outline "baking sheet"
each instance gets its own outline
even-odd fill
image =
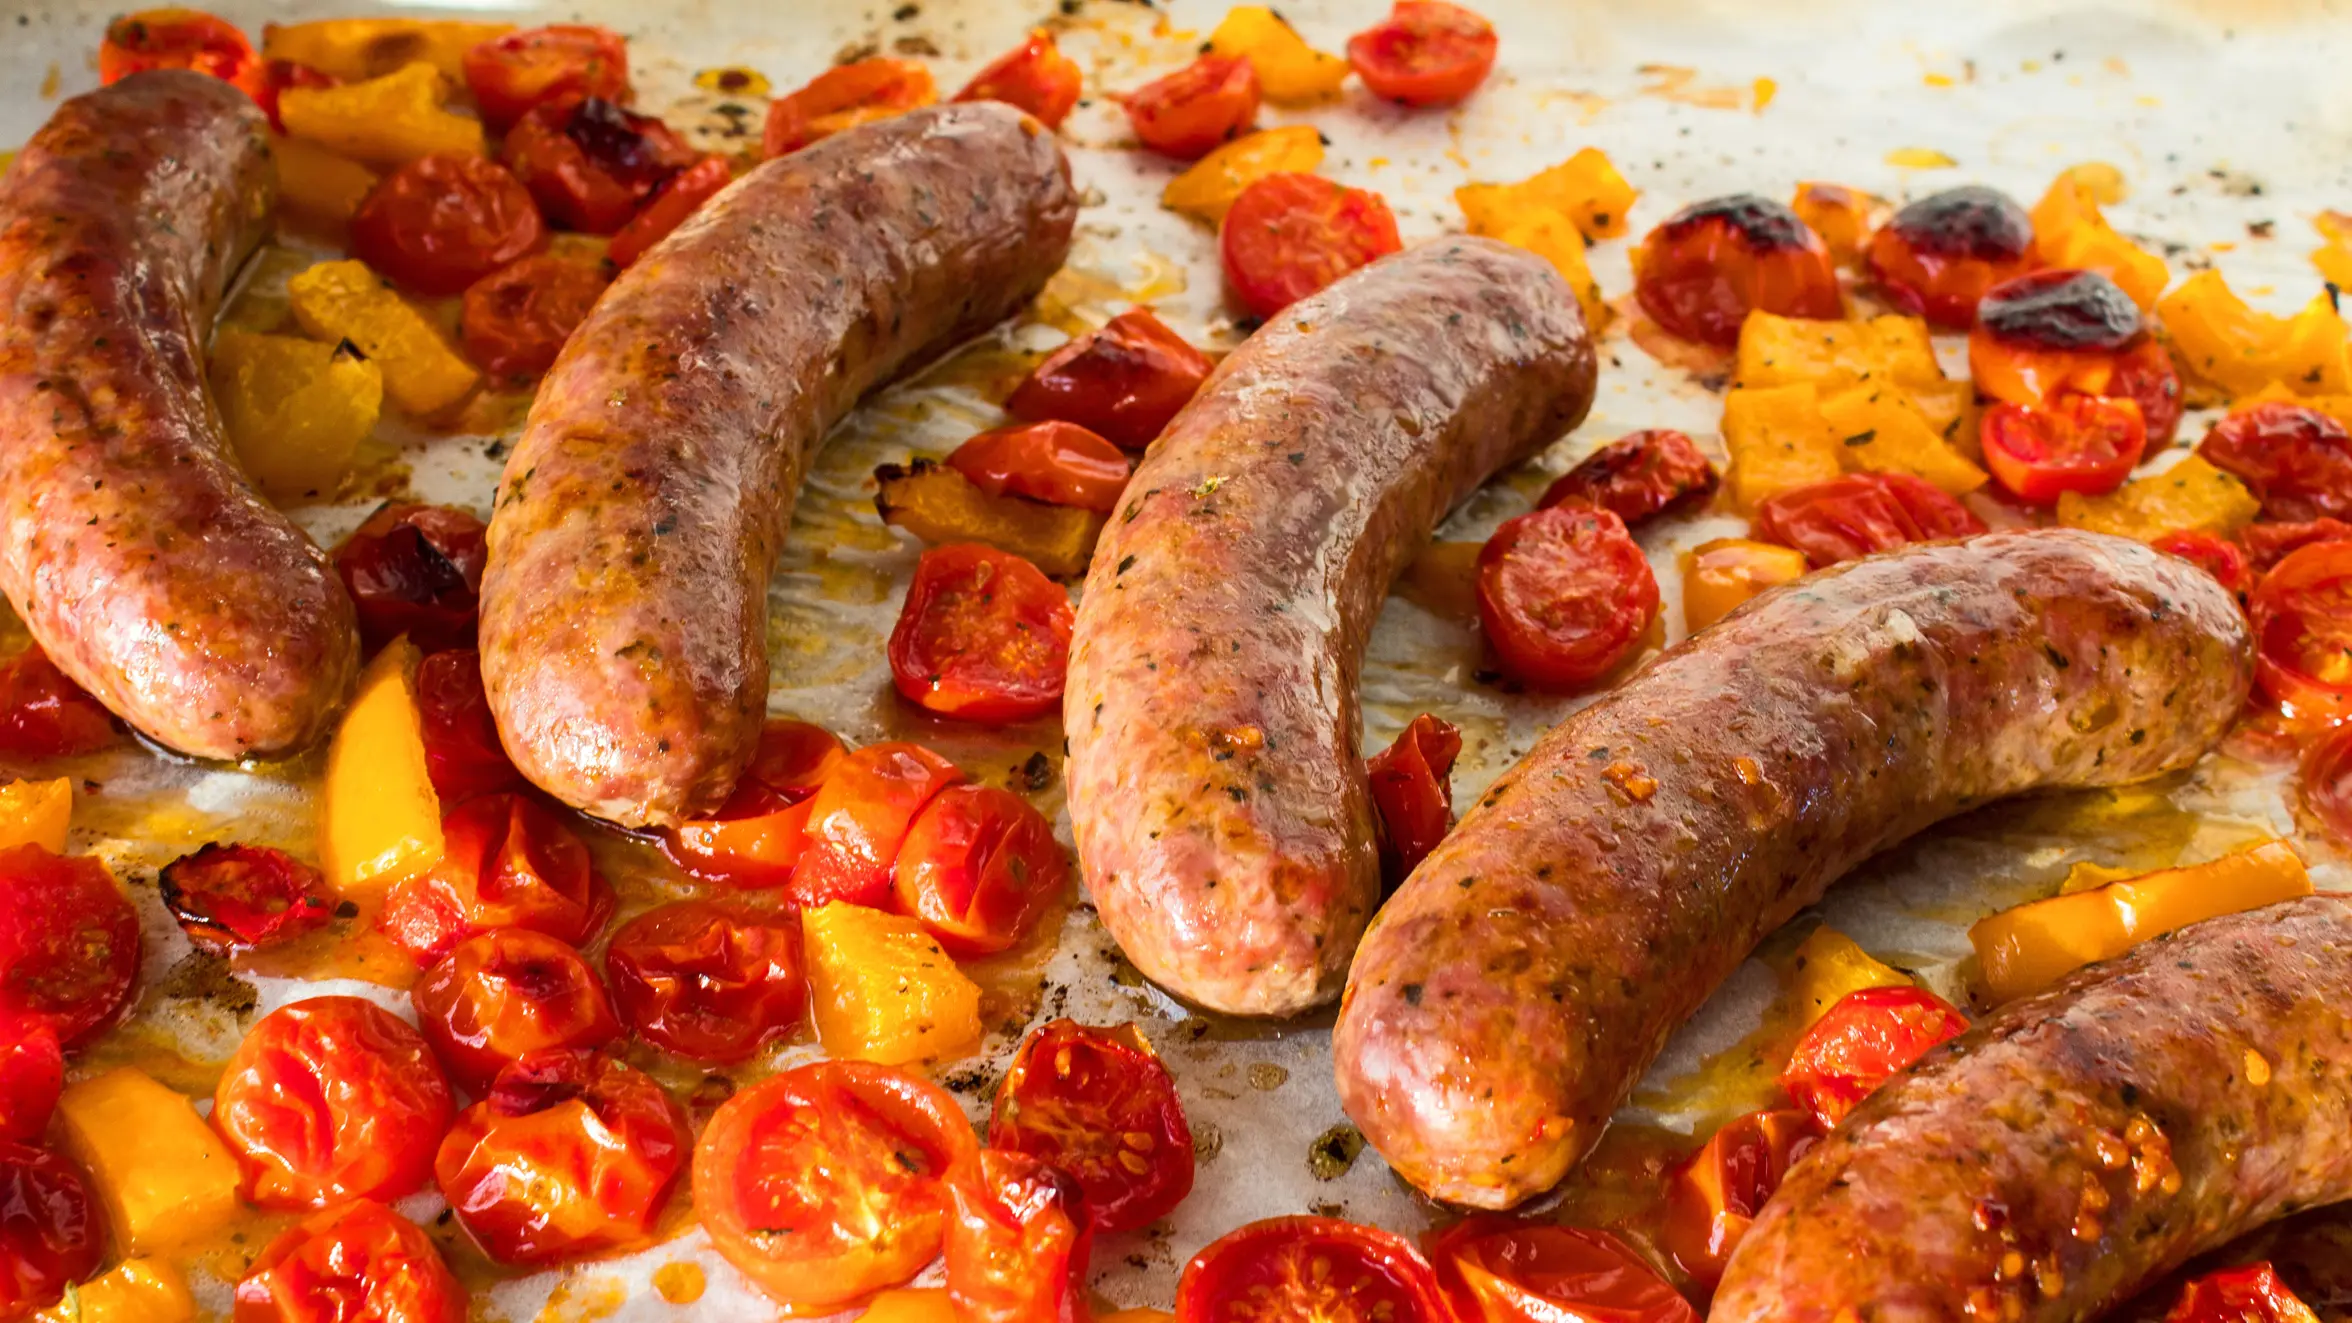
[[[1784,197],[1798,179],[1830,179],[1898,199],[1962,182],[1986,181],[2030,203],[2063,165],[2098,159],[2120,167],[2133,194],[2110,212],[2121,228],[2165,250],[2176,276],[2212,263],[2259,306],[2291,312],[2317,288],[2309,217],[2352,202],[2352,22],[2321,3],[2052,4],[2010,0],[1944,5],[1675,0],[1642,5],[1484,0],[1503,37],[1495,78],[1455,113],[1407,113],[1350,91],[1332,105],[1263,122],[1312,121],[1333,140],[1324,173],[1385,192],[1409,241],[1458,225],[1450,190],[1469,179],[1515,180],[1590,144],[1606,150],[1640,191],[1634,237],[1689,201],[1744,189]],[[1220,299],[1210,233],[1155,206],[1173,166],[1126,148],[1123,118],[1105,97],[1186,62],[1225,5],[1178,0],[1163,10],[1115,0],[923,0],[918,3],[577,3],[533,10],[489,1],[440,12],[602,22],[629,34],[640,101],[720,142],[759,102],[696,88],[696,69],[748,65],[786,89],[858,49],[924,55],[949,89],[1035,24],[1053,27],[1088,72],[1089,99],[1064,132],[1087,203],[1072,264],[1034,316],[875,400],[842,428],[814,467],[773,592],[773,710],[822,721],[853,741],[917,738],[997,780],[1024,785],[1032,754],[1048,754],[1040,803],[1059,805],[1059,729],[1050,722],[990,735],[920,718],[891,695],[882,650],[918,548],[872,514],[874,465],[945,452],[981,426],[1032,355],[1140,300],[1200,344],[1229,348],[1240,336]],[[1213,1237],[1253,1217],[1313,1210],[1415,1230],[1432,1216],[1369,1152],[1356,1155],[1330,1087],[1326,1024],[1250,1025],[1190,1015],[1132,975],[1082,906],[1070,915],[1036,1015],[1141,1020],[1174,1071],[1202,1147],[1197,1191],[1166,1225],[1100,1244],[1095,1287],[1119,1304],[1167,1304],[1183,1260]],[[2160,867],[2294,827],[2278,770],[2218,757],[2152,791],[1997,807],[1948,825],[1869,865],[1820,914],[1876,954],[1950,987],[1973,918],[2051,887],[2073,859]],[[219,1000],[191,997],[185,944],[144,883],[187,842],[232,837],[308,850],[310,808],[296,769],[223,773],[133,752],[87,764],[73,847],[101,853],[134,883],[150,925],[149,1011],[185,1059],[180,1086],[203,1093],[241,1027]],[[1365,666],[1366,749],[1382,747],[1416,711],[1436,712],[1465,730],[1454,793],[1466,803],[1572,704],[1507,694],[1483,682],[1475,633],[1438,613],[1392,598]],[[500,1319],[764,1317],[774,1313],[689,1230],[652,1250],[498,1285],[487,1312]],[[1469,501],[1441,536],[1478,539],[1594,445],[1641,426],[1680,426],[1718,450],[1719,397],[1631,343],[1621,321],[1604,340],[1601,393],[1583,429]],[[1757,1081],[1714,1058],[1755,1029],[1776,979],[1753,961],[1670,1046],[1626,1119],[1687,1131],[1758,1103]],[[94,85],[94,48],[115,3],[0,3],[0,144],[22,141],[61,97]],[[329,544],[395,489],[485,512],[511,427],[432,438],[387,423],[368,491],[294,513]],[[1740,529],[1738,520],[1698,516],[1645,529],[1671,637],[1680,635],[1678,550]],[[1382,0],[1291,0],[1283,13],[1325,50],[1382,12]],[[1015,1034],[995,1035],[983,1056],[945,1072],[976,1117]],[[238,23],[401,10],[332,3],[215,5]],[[1596,246],[1591,264],[1612,298],[1630,287],[1624,239]],[[258,979],[250,1015],[325,987]],[[2310,840],[2323,887],[2345,882],[2326,846]],[[333,985],[405,1011],[405,996],[355,983]],[[268,271],[240,313],[268,319]],[[425,1221],[440,1210],[428,1194],[404,1206]],[[224,1285],[203,1288],[209,1310],[226,1307]]]

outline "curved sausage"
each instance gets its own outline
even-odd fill
[[[1493,787],[1387,904],[1359,951],[1334,1036],[1339,1098],[1366,1137],[1406,1179],[1438,1199],[1504,1208],[1551,1187],[1592,1144],[1666,1040],[1764,938],[1860,861],[1955,812],[2029,790],[2127,783],[2188,765],[2224,733],[2250,688],[2250,639],[2237,603],[2208,574],[2129,540],[2055,529],[1918,545],[1827,570],[1758,598],[1559,725]]]
[[[1879,1090],[1793,1168],[1729,1262],[1710,1317],[1716,1323],[1941,1323],[1980,1319],[2067,1323],[2091,1318],[2197,1253],[2300,1208],[2352,1198],[2352,894],[2323,894],[2190,926],[1998,1011]]]
[[[183,753],[224,760],[293,750],[322,734],[348,689],[359,658],[354,606],[319,548],[253,491],[227,444],[208,390],[203,348],[231,277],[268,232],[277,187],[261,115],[244,93],[220,80],[181,70],[142,73],[60,105],[0,182],[0,587],[57,666],[140,732]]]
[[[529,780],[572,805],[626,825],[670,824],[717,807],[753,752],[768,696],[768,584],[808,459],[832,425],[871,389],[1011,315],[1035,294],[1068,254],[1077,207],[1064,160],[1050,132],[1001,103],[930,107],[842,133],[750,172],[618,279],[574,335],[542,385],[505,472],[489,531],[479,636],[486,689],[505,746]]]
[[[1357,674],[1368,633],[1390,582],[1450,507],[1496,471],[1548,444],[1582,419],[1594,395],[1595,359],[1573,294],[1542,260],[1488,240],[1440,239],[1375,263],[1277,315],[1228,358],[1153,445],[1095,552],[1077,618],[1065,697],[1069,801],[1079,856],[1101,919],[1142,973],[1191,1000],[1233,1014],[1286,1014],[1330,1000],[1380,892],[1374,825],[1358,738]]]

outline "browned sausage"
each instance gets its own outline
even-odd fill
[[[2126,783],[2188,765],[2226,730],[2249,690],[2249,639],[2236,602],[2207,574],[2132,541],[2058,529],[1920,545],[1828,570],[1756,599],[1558,726],[1492,788],[1390,901],[1363,942],[1333,1040],[1340,1101],[1368,1139],[1408,1181],[1442,1200],[1504,1208],[1552,1186],[1589,1147],[1668,1038],[1762,939],[1860,861],[1959,810],[2027,790]]]
[[[242,91],[200,73],[148,72],[61,104],[0,182],[0,588],[59,667],[142,733],[190,755],[225,759],[293,750],[322,733],[350,684],[359,651],[352,603],[319,549],[254,492],[228,448],[206,384],[204,345],[230,277],[268,232],[276,185],[261,115]]]
[[[628,825],[672,823],[718,806],[752,753],[765,712],[769,673],[766,632],[768,583],[808,459],[833,423],[872,388],[1014,313],[1058,270],[1070,245],[1077,203],[1058,144],[1038,123],[999,103],[931,107],[849,131],[755,169],[619,278],[574,335],[544,382],[506,469],[489,531],[479,636],[486,690],[506,748],[529,780],[574,806]]]
[[[1710,1317],[1717,1323],[1950,1323],[1982,1319],[2066,1323],[2092,1318],[2197,1253],[2298,1209],[2352,1198],[2352,896],[2329,893],[2196,924],[2003,1008],[1878,1091],[1793,1168],[1729,1262]]]
[[[1438,240],[1373,264],[1276,316],[1229,357],[1154,444],[1095,552],[1077,620],[1065,699],[1069,802],[1081,863],[1103,922],[1141,972],[1186,998],[1234,1014],[1285,1014],[1330,1000],[1380,892],[1372,809],[1358,741],[1357,675],[1367,635],[1390,582],[1451,506],[1497,470],[1549,443],[1582,419],[1594,393],[1595,361],[1573,293],[1540,259],[1488,240]]]

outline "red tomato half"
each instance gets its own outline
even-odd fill
[[[2168,348],[2152,334],[2118,356],[2108,390],[2110,397],[2131,400],[2139,406],[2151,451],[2171,444],[2183,412],[2181,381]]]
[[[2319,542],[2290,553],[2263,577],[2247,602],[2257,648],[2255,677],[2258,688],[2282,705],[2289,717],[2334,725],[2352,714],[2352,542]]]
[[[348,222],[352,252],[380,274],[417,293],[435,297],[460,294],[478,280],[544,246],[548,232],[529,191],[507,168],[478,155],[430,155],[401,165],[374,185]]]
[[[2148,438],[2137,405],[2133,400],[2068,393],[2056,395],[2037,408],[2004,402],[1992,405],[1983,415],[1981,442],[1985,466],[2002,489],[2028,504],[2053,506],[2064,492],[2099,495],[2119,488],[2139,461]]]
[[[468,359],[485,371],[510,376],[531,376],[546,372],[608,287],[611,279],[603,264],[542,252],[493,271],[465,288],[459,322],[460,339]]]
[[[663,831],[660,838],[666,854],[693,876],[745,889],[764,889],[786,885],[806,848],[813,796],[847,755],[839,740],[823,728],[796,720],[771,718],[764,724],[754,758],[721,808],[709,819],[693,820]]]
[[[2290,523],[2257,522],[2240,530],[2236,536],[2245,549],[2250,566],[2258,573],[2265,573],[2293,551],[2315,543],[2337,541],[2352,541],[2352,523],[2330,518]]]
[[[1572,504],[1592,505],[1610,512],[1630,526],[1657,515],[1698,504],[1714,493],[1720,481],[1710,461],[1687,434],[1673,429],[1649,429],[1633,432],[1594,451],[1544,491],[1538,508]]]
[[[523,115],[506,136],[501,152],[507,165],[527,188],[551,223],[591,233],[609,235],[620,229],[664,182],[699,159],[699,154],[658,118],[633,114],[607,98],[592,96],[585,99],[546,101]]]
[[[1459,1323],[1700,1323],[1698,1313],[1625,1242],[1607,1231],[1542,1222],[1485,1217],[1466,1220],[1436,1237],[1427,1255]]]
[[[399,1198],[421,1187],[429,1176],[433,1152],[455,1111],[442,1071],[419,1033],[370,1001],[331,995],[285,1005],[256,1022],[227,1064],[216,1089],[212,1123],[240,1159],[247,1199],[265,1209],[322,1208],[352,1198]]]
[[[1171,1078],[1135,1025],[1096,1029],[1061,1018],[1038,1028],[1024,1041],[1002,1079],[994,1101],[989,1137],[991,1147],[1029,1154],[1072,1176],[1083,1190],[1088,1214],[1098,1231],[1113,1233],[1138,1229],[1170,1213],[1192,1189],[1195,1172],[1194,1142]]]
[[[1495,62],[1499,43],[1492,25],[1477,13],[1442,0],[1398,0],[1387,19],[1351,37],[1345,49],[1351,66],[1374,95],[1414,107],[1451,106],[1464,100],[1483,83]]]
[[[112,714],[99,701],[66,676],[37,644],[30,645],[0,666],[0,755],[18,759],[39,760],[76,756],[111,747],[121,740],[121,729]]]
[[[114,1023],[129,1005],[141,962],[141,936],[137,913],[103,863],[89,856],[62,857],[29,843],[0,852],[0,1025],[47,1025],[67,1049],[77,1047]]]
[[[1871,276],[1894,304],[1906,312],[1923,316],[1939,329],[1964,330],[1975,324],[1977,305],[1988,290],[2039,265],[2030,214],[2009,196],[1982,185],[1964,185],[1905,204],[1871,239],[1866,254]]]
[[[241,31],[223,19],[198,10],[174,7],[141,11],[117,17],[109,23],[97,57],[101,85],[110,85],[136,73],[157,69],[190,69],[228,81],[251,93],[258,77],[254,50]]]
[[[2268,1261],[2208,1273],[2189,1282],[2165,1319],[2165,1323],[2320,1323],[2315,1312],[2281,1281]]]
[[[469,1295],[450,1272],[424,1230],[372,1199],[338,1204],[313,1214],[269,1243],[236,1288],[233,1323],[466,1323]]]
[[[426,652],[474,647],[480,580],[486,557],[486,525],[471,513],[452,507],[388,502],[370,515],[335,551],[336,566],[355,603],[364,646],[372,652],[403,633]]]
[[[1389,747],[1369,760],[1367,769],[1370,791],[1381,829],[1383,874],[1393,884],[1402,880],[1437,845],[1451,825],[1450,772],[1463,744],[1457,728],[1425,712],[1415,717]]]
[[[614,1006],[632,1032],[661,1049],[698,1062],[726,1064],[747,1059],[772,1040],[788,1035],[800,1022],[808,993],[799,949],[799,925],[790,916],[723,902],[697,899],[670,903],[634,918],[615,933],[604,960]]]
[[[463,71],[483,120],[493,131],[503,132],[540,103],[596,97],[625,105],[631,98],[626,41],[619,33],[592,24],[557,24],[511,31],[473,46],[463,57]]]
[[[1641,306],[1663,329],[1682,338],[1727,348],[1735,345],[1748,312],[1759,310],[1787,317],[1835,320],[1845,315],[1832,257],[1823,241],[1788,207],[1759,195],[1742,194],[1703,202],[1684,209],[1647,234],[1632,256],[1636,293]]]
[[[274,58],[262,61],[254,85],[248,89],[270,120],[272,127],[282,133],[284,129],[280,112],[280,99],[284,91],[299,88],[308,89],[340,85],[341,80],[316,69],[287,60]]]
[[[598,932],[614,906],[613,890],[594,869],[586,845],[555,812],[528,795],[501,792],[469,799],[443,816],[445,847],[442,859],[426,872],[393,885],[377,920],[379,930],[423,965],[438,961],[461,941],[497,929],[526,929],[565,944],[584,944]]]
[[[1148,308],[1136,307],[1114,318],[1103,327],[1072,339],[1045,359],[1013,392],[1004,406],[1013,417],[1028,422],[1064,421],[1081,426],[1126,449],[1138,450],[1148,445],[1198,390],[1214,366],[1209,359],[1161,322]]]
[[[163,901],[194,945],[216,953],[257,949],[279,944],[324,926],[334,915],[336,905],[317,869],[279,850],[245,845],[212,843],[163,867],[158,883]]]
[[[1834,1129],[1861,1101],[1932,1048],[1965,1032],[1969,1022],[1954,1006],[1922,988],[1904,986],[1862,989],[1849,994],[1830,1007],[1799,1039],[1779,1078],[1783,1088],[1825,1131]]]
[[[44,1149],[13,1142],[0,1142],[0,1318],[20,1320],[61,1301],[69,1287],[94,1275],[102,1262],[106,1243],[104,1215],[80,1170],[64,1157]]]
[[[1129,461],[1114,444],[1080,425],[1059,420],[1002,427],[973,435],[948,456],[946,463],[991,495],[1010,495],[1107,513],[1114,510],[1130,475]]]
[[[2157,550],[2190,561],[2214,576],[2226,588],[2241,598],[2255,585],[2254,572],[2245,551],[2235,543],[2210,533],[2196,530],[2183,530],[2162,535],[2149,544]]]
[[[876,57],[837,66],[822,73],[801,88],[772,102],[765,123],[762,142],[763,157],[771,158],[795,151],[836,133],[934,103],[937,99],[935,82],[927,66],[917,61]]]
[[[894,890],[899,909],[918,918],[947,951],[960,957],[993,954],[1019,943],[1069,887],[1070,868],[1045,817],[1025,799],[995,787],[956,785],[941,791],[915,818],[900,849],[894,871]]]
[[[1696,1153],[1668,1173],[1664,1243],[1686,1273],[1705,1290],[1713,1290],[1729,1257],[1787,1172],[1817,1138],[1811,1118],[1795,1110],[1770,1110],[1748,1114],[1722,1127]]]
[[[928,749],[906,742],[884,742],[854,750],[831,773],[809,803],[807,847],[795,866],[785,894],[789,904],[802,909],[837,900],[878,909],[886,905],[900,848],[916,816],[940,791],[967,778],[953,763]]]
[[[1246,58],[1206,53],[1185,68],[1154,81],[1128,95],[1124,104],[1133,131],[1145,147],[1180,160],[1196,159],[1249,130],[1260,104],[1261,90],[1256,71]]]
[[[2261,500],[2264,519],[2297,522],[2352,517],[2352,434],[2328,415],[2291,401],[2269,401],[2230,414],[2215,424],[2198,447],[2197,453],[2215,466],[2235,475]]]
[[[425,656],[419,668],[417,688],[428,776],[442,805],[454,807],[473,797],[495,791],[524,788],[523,778],[504,751],[486,698],[478,650],[462,647]]]
[[[1481,622],[1502,669],[1521,683],[1564,690],[1587,684],[1613,671],[1637,649],[1658,609],[1658,588],[1649,563],[1616,514],[1586,506],[1554,506],[1505,521],[1488,540],[1477,557],[1477,598]]]
[[[517,927],[488,931],[458,944],[442,961],[426,971],[410,992],[421,1031],[456,1080],[472,1091],[481,1092],[506,1064],[549,1048],[595,1048],[619,1036],[622,1030],[596,973],[575,949],[554,938]]]
[[[1965,536],[1986,531],[1982,521],[1946,493],[1908,474],[1857,473],[1774,495],[1760,504],[1752,524],[1755,538],[1803,551],[1815,569],[1919,541]]]
[[[1059,127],[1080,99],[1083,75],[1077,63],[1060,52],[1052,34],[1042,29],[1033,30],[1021,45],[984,67],[953,99],[958,102],[999,101],[1026,111],[1050,129]]]
[[[1253,316],[1269,318],[1363,266],[1403,247],[1393,214],[1379,193],[1347,187],[1311,174],[1279,173],[1258,178],[1239,194],[1221,222],[1219,238],[1222,267],[1228,285]]]
[[[1174,1323],[1292,1323],[1310,1318],[1318,1323],[1448,1323],[1451,1318],[1432,1269],[1408,1241],[1381,1229],[1322,1217],[1296,1216],[1266,1219],[1245,1225],[1204,1248],[1187,1264],[1178,1282]]]
[[[43,1134],[64,1086],[64,1053],[55,1031],[44,1023],[20,1024],[8,1031],[7,1041],[0,1048],[0,1140],[24,1143],[36,1142]]]
[[[984,1148],[965,1156],[948,1173],[947,1186],[953,1202],[953,1216],[946,1225],[943,1252],[947,1289],[958,1323],[1092,1323],[1087,1286],[1092,1233],[1079,1188],[1070,1177],[1030,1155]]]
[[[1021,556],[972,542],[930,548],[921,555],[887,648],[896,690],[907,700],[938,715],[990,725],[1024,721],[1059,712],[1075,616],[1067,592]]]
[[[690,218],[701,206],[726,188],[734,176],[727,159],[717,156],[707,156],[666,181],[639,212],[613,235],[606,254],[615,267],[624,269],[634,264],[640,257]]]

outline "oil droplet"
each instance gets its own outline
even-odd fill
[[[697,71],[693,78],[695,85],[705,90],[725,94],[757,97],[770,95],[771,82],[757,71],[737,66],[724,66]]]
[[[2248,1081],[2256,1087],[2267,1086],[2272,1076],[2272,1070],[2270,1064],[2262,1053],[2252,1048],[2247,1048],[2244,1054],[2244,1068]]]
[[[700,1299],[706,1288],[706,1275],[699,1265],[689,1262],[672,1262],[659,1266],[652,1275],[652,1283],[665,1300],[675,1305],[691,1304]]]
[[[1777,95],[1778,87],[1777,81],[1769,77],[1757,77],[1753,83],[1753,109],[1755,113],[1761,114]]]
[[[1959,164],[1954,158],[1938,150],[1924,148],[1907,147],[1891,150],[1884,158],[1886,164],[1905,169],[1927,169],[1950,168]]]
[[[1247,1072],[1247,1079],[1252,1088],[1262,1092],[1270,1092],[1280,1088],[1287,1081],[1289,1074],[1286,1068],[1272,1062],[1259,1062],[1251,1064]]]

